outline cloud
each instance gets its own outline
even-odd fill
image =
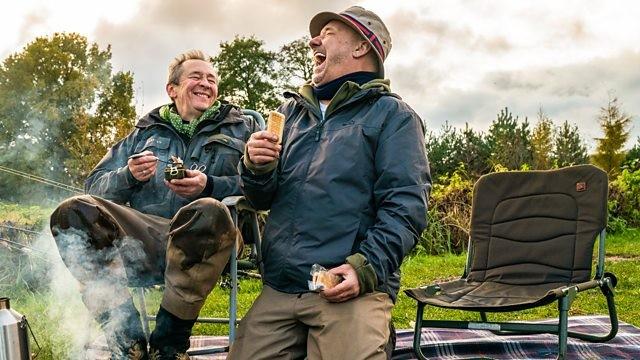
[[[386,22],[396,35],[402,34],[406,36],[392,36],[392,39],[403,47],[419,46],[435,53],[442,51],[444,47],[455,47],[464,48],[468,51],[474,51],[496,53],[508,51],[513,47],[504,36],[485,36],[474,31],[469,25],[453,23],[443,18],[438,18],[431,14],[428,8],[418,14],[414,11],[408,10],[400,10],[391,15]]]
[[[459,1],[445,5],[430,3],[401,3],[391,8],[381,2],[368,1],[366,6],[381,15],[393,35],[393,48],[385,67],[393,88],[434,128],[439,128],[445,121],[462,126],[467,122],[476,129],[486,130],[500,109],[507,106],[523,118],[527,116],[533,121],[540,105],[558,122],[568,120],[581,126],[585,137],[598,136],[596,117],[600,107],[605,104],[610,90],[614,90],[637,124],[640,114],[639,75],[634,70],[639,62],[637,44],[623,36],[623,29],[629,22],[628,12],[620,12],[617,7],[591,3],[595,10],[567,12],[564,5],[549,2],[542,6],[508,2],[500,4],[500,8],[482,3],[471,5]],[[112,44],[114,70],[133,70],[136,81],[137,110],[140,114],[168,101],[164,91],[167,64],[177,54],[190,48],[200,48],[214,55],[218,52],[220,42],[232,40],[235,35],[247,36],[254,35],[265,41],[267,48],[274,50],[283,44],[307,34],[309,21],[316,12],[328,10],[339,11],[347,6],[342,2],[334,0],[328,2],[258,1],[201,2],[188,0],[179,3],[142,0],[135,16],[115,24],[104,21],[98,24],[93,36],[101,45]],[[621,19],[619,25],[604,21],[604,15]],[[634,140],[640,133],[640,126],[636,124],[632,132]]]
[[[342,2],[335,0],[319,2],[283,2],[275,0],[253,1],[254,6],[246,2],[235,1],[219,2],[206,2],[191,0],[179,1],[164,1],[142,0],[137,13],[129,21],[113,24],[104,21],[98,24],[94,33],[96,41],[103,46],[111,43],[113,54],[112,61],[115,70],[129,70],[134,72],[136,83],[136,90],[139,103],[137,109],[140,114],[169,101],[164,92],[168,64],[174,56],[188,49],[198,48],[213,55],[218,54],[220,41],[231,41],[235,35],[248,36],[255,35],[266,42],[268,48],[275,50],[285,43],[301,37],[308,33],[308,24],[312,16],[321,11],[327,10],[340,11],[344,6]]]
[[[21,26],[19,31],[18,42],[21,43],[26,43],[30,41],[33,37],[32,29],[40,26],[46,23],[46,16],[42,12],[34,10],[30,12],[24,17],[24,21]]]
[[[466,121],[475,129],[486,130],[501,108],[508,107],[514,114],[529,118],[530,123],[535,124],[537,110],[542,106],[547,114],[558,124],[565,120],[578,125],[585,140],[593,147],[592,139],[601,133],[597,120],[600,108],[606,104],[610,95],[617,96],[622,103],[623,110],[633,117],[629,147],[640,134],[640,74],[637,70],[637,64],[640,64],[640,52],[627,51],[612,57],[594,59],[590,61],[576,64],[554,67],[542,67],[510,71],[494,72],[487,74],[477,87],[471,90],[446,89],[441,92],[442,96],[437,103],[433,102],[419,103],[414,99],[421,114],[425,114],[432,128],[440,128],[446,121],[455,126],[462,127]]]

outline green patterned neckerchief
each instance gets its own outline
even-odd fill
[[[206,110],[203,113],[200,117],[189,122],[183,122],[183,120],[175,110],[174,104],[168,104],[161,107],[159,111],[160,117],[165,121],[169,122],[178,132],[191,138],[198,124],[211,116],[218,111],[221,105],[220,101],[217,101]]]

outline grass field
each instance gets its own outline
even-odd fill
[[[608,236],[606,244],[606,257],[605,270],[614,273],[618,279],[618,284],[615,290],[616,304],[620,320],[640,327],[640,307],[635,305],[640,297],[640,228],[612,236]],[[405,259],[402,268],[402,289],[420,286],[434,282],[457,278],[463,271],[466,255],[452,255],[434,256],[418,254]],[[570,315],[607,314],[606,301],[599,291],[594,289],[579,294],[571,309]],[[396,328],[410,328],[415,320],[415,302],[401,291],[396,305],[393,311],[393,318]],[[515,313],[490,315],[489,320],[507,320],[511,319],[524,320],[557,317],[557,307],[555,303],[544,307]],[[204,316],[219,317],[226,316],[228,305],[228,291],[216,288],[210,296],[202,312]],[[259,292],[261,286],[259,280],[248,279],[240,281],[239,306],[240,317],[246,312]],[[439,309],[434,307],[427,307],[424,318],[433,318],[469,320],[478,319],[477,313]],[[224,334],[229,331],[225,325],[207,325],[196,325],[195,334]],[[156,294],[150,297],[149,305],[152,309],[156,307],[160,296]]]
[[[98,335],[95,324],[89,326],[85,324],[92,324],[80,300],[75,287],[64,285],[57,285],[55,298],[50,292],[33,293],[19,288],[13,288],[0,296],[11,296],[13,307],[22,313],[28,315],[34,331],[43,349],[38,359],[57,359],[74,358],[71,354],[80,351],[79,345]],[[616,303],[620,320],[640,326],[640,307],[636,306],[640,292],[640,228],[608,237],[606,270],[615,273],[619,280],[616,289]],[[453,255],[433,256],[417,254],[405,259],[402,268],[402,289],[459,277],[462,272],[465,261],[465,255]],[[571,309],[571,315],[580,315],[597,313],[606,314],[606,302],[596,289],[579,294]],[[392,315],[397,329],[410,328],[415,317],[415,303],[401,291]],[[216,287],[208,299],[202,312],[202,316],[225,317],[227,313],[229,291]],[[260,280],[244,279],[240,282],[239,305],[239,316],[244,315],[260,291],[261,285]],[[503,314],[489,315],[490,320],[504,320],[508,319],[521,320],[557,317],[556,304],[532,310],[512,313],[510,318]],[[426,318],[459,319],[477,319],[477,314],[427,307],[425,314]],[[229,333],[226,325],[197,324],[193,334],[219,335]],[[149,290],[147,297],[147,306],[152,312],[157,309],[160,297],[160,290]],[[60,292],[65,294],[61,301]]]

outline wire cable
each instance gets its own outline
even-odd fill
[[[29,256],[32,256],[38,259],[46,262],[52,264],[53,262],[48,259],[43,257],[47,255],[44,251],[38,250],[32,248],[26,245],[16,242],[0,237],[0,241],[5,242],[8,246],[12,248],[20,251]],[[43,256],[37,255],[37,253],[43,254]]]
[[[45,232],[41,232],[23,228],[16,227],[8,225],[0,224],[0,227],[5,228],[16,230],[24,232],[31,234],[38,235],[47,235],[47,233]]]
[[[49,179],[39,176],[28,173],[18,170],[4,166],[0,165],[0,171],[4,171],[4,172],[29,179],[38,182],[51,186],[72,192],[80,194],[84,193],[83,189]]]

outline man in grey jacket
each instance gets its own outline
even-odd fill
[[[391,310],[400,286],[399,269],[404,256],[412,249],[425,226],[430,177],[424,143],[424,125],[414,111],[396,95],[390,92],[389,81],[384,79],[384,62],[391,48],[391,40],[387,28],[377,15],[360,7],[354,6],[338,14],[327,12],[316,15],[310,22],[311,46],[315,63],[312,80],[296,93],[284,93],[288,101],[278,109],[287,117],[281,146],[276,135],[257,131],[249,140],[241,168],[244,194],[252,205],[260,209],[270,209],[263,238],[264,286],[262,292],[240,325],[229,359],[385,359],[389,354]],[[311,266],[317,263],[344,280],[336,286],[317,293],[308,291]]]
[[[140,119],[131,133],[112,147],[90,174],[85,185],[87,195],[70,198],[61,204],[51,216],[51,227],[62,258],[72,274],[79,282],[84,303],[105,332],[113,359],[147,359],[147,347],[140,320],[127,286],[143,286],[164,282],[165,287],[154,330],[150,338],[150,354],[152,359],[168,359],[185,358],[192,327],[204,302],[227,263],[237,233],[228,210],[219,200],[227,196],[241,194],[240,181],[237,166],[248,138],[257,128],[256,122],[245,118],[237,108],[217,101],[217,75],[207,57],[202,51],[192,50],[176,57],[170,65],[166,91],[173,102],[154,110]],[[184,178],[165,180],[165,167],[172,157],[184,158]]]

